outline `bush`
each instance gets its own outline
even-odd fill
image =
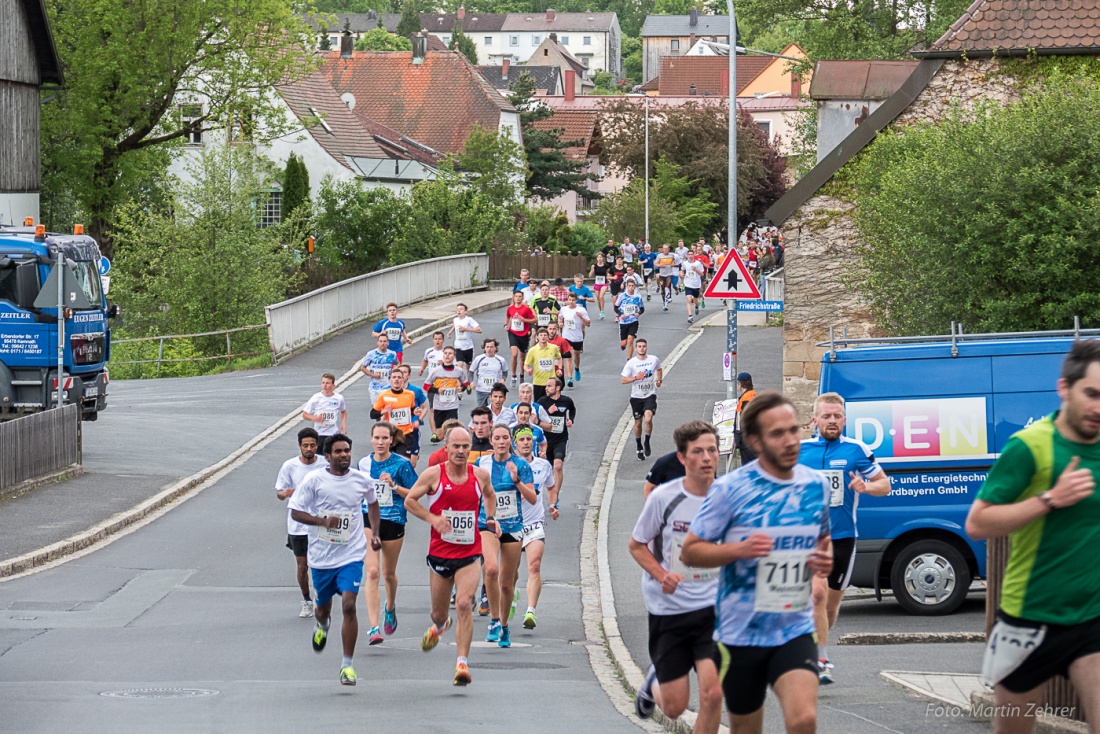
[[[568,243],[568,250],[580,253],[592,261],[595,257],[596,253],[604,246],[609,237],[608,233],[598,224],[591,222],[578,222],[572,228]]]

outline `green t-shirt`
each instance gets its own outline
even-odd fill
[[[1095,493],[1071,507],[1056,510],[1035,520],[1010,535],[1011,550],[1003,581],[1001,608],[1008,615],[1036,622],[1066,625],[1079,623],[1100,617],[1100,566],[1096,556],[1100,551],[1100,493]],[[976,498],[992,504],[1007,504],[1028,499],[1052,487],[1073,456],[1080,457],[1080,468],[1088,468],[1100,481],[1100,444],[1083,444],[1071,442],[1060,435],[1053,423],[1056,412],[1014,434],[990,472]]]

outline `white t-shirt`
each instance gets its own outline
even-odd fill
[[[427,361],[427,370],[431,370],[443,362],[444,353],[442,349],[437,349],[433,347],[426,348],[423,359]]]
[[[682,270],[684,274],[684,288],[690,288],[697,289],[702,287],[702,276],[705,271],[705,267],[701,262],[695,261],[685,261],[682,266]]]
[[[316,469],[325,469],[328,465],[328,461],[321,455],[316,456],[314,462],[310,464],[304,464],[299,455],[284,462],[277,476],[275,488],[278,492],[291,488],[297,488],[307,474]],[[289,535],[307,535],[310,527],[294,520],[290,517],[290,510],[288,505],[287,524],[287,530]]]
[[[685,246],[683,247],[677,247],[674,252],[680,260],[680,261],[685,260],[690,253],[690,250]]]
[[[656,387],[655,383],[657,372],[661,367],[661,362],[656,356],[648,355],[643,361],[634,356],[625,364],[621,374],[623,377],[632,378],[639,374],[647,372],[651,373],[646,379],[637,381],[631,383],[631,398],[645,398],[656,394]]]
[[[459,405],[458,391],[462,389],[460,383],[437,390],[433,408],[440,411],[458,409]],[[463,367],[455,366],[448,370],[443,365],[439,365],[427,374],[425,381],[429,386],[438,378],[452,380],[462,383],[467,382],[466,371]]]
[[[347,409],[342,395],[335,393],[331,396],[325,396],[321,391],[313,395],[306,404],[304,411],[309,414],[322,417],[321,422],[314,422],[314,427],[320,436],[332,435],[338,432],[341,414]]]
[[[531,404],[535,412],[535,422],[542,423],[549,423],[551,422],[549,413],[547,412],[545,408],[536,402]],[[521,404],[519,402],[511,404],[510,409],[513,414],[513,422],[510,427],[515,425],[514,418],[515,409]]]
[[[490,393],[493,385],[503,381],[508,373],[508,363],[501,355],[495,354],[491,357],[484,353],[475,357],[470,367],[470,378],[474,385],[475,391],[483,393]]]
[[[634,257],[637,252],[637,247],[632,243],[624,243],[621,248],[624,264],[634,262]]]
[[[713,606],[716,600],[720,568],[694,568],[686,566],[679,560],[679,552],[690,525],[699,511],[705,498],[692,495],[685,490],[683,477],[658,486],[648,497],[632,533],[632,539],[637,542],[647,544],[665,570],[682,575],[684,579],[673,594],[665,594],[659,581],[647,572],[642,571],[642,586],[643,598],[648,612],[655,615],[667,615],[687,613]],[[664,523],[665,515],[673,501],[678,502]]]
[[[546,499],[546,491],[554,485],[553,467],[546,459],[534,455],[532,459],[527,459],[532,469],[534,480],[534,487],[538,495],[535,503],[530,503],[523,499],[522,505],[523,525],[529,525],[538,522],[544,522],[545,518]]]
[[[336,530],[309,525],[308,564],[310,568],[327,569],[338,568],[364,559],[367,545],[364,533],[362,504],[377,502],[372,480],[366,474],[352,468],[343,476],[333,475],[326,468],[308,473],[290,499],[290,508],[304,511],[318,517],[340,516],[342,522]]]
[[[479,328],[478,322],[469,316],[463,317],[454,317],[453,322],[455,331],[454,342],[455,348],[465,350],[474,348],[472,332],[468,331],[463,332],[458,330],[460,326],[469,329]]]
[[[559,315],[562,321],[562,335],[567,341],[576,342],[584,341],[584,323],[581,317],[585,319],[589,319],[589,315],[586,309],[579,305],[575,307],[564,307],[560,310]]]

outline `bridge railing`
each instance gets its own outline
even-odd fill
[[[272,358],[276,359],[320,341],[329,335],[352,326],[384,311],[386,303],[394,302],[402,306],[442,295],[485,288],[488,284],[489,256],[483,252],[438,258],[400,265],[342,281],[265,308]]]

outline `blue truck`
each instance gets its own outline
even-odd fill
[[[56,407],[59,384],[63,403],[80,403],[83,420],[95,420],[106,405],[109,379],[107,364],[110,357],[111,333],[108,319],[118,315],[117,306],[108,306],[100,274],[102,255],[95,240],[83,234],[51,234],[27,221],[23,226],[0,226],[0,421]],[[50,276],[60,262],[63,266],[63,323],[59,325],[57,294]],[[62,371],[58,375],[58,341],[63,331]]]
[[[875,590],[879,598],[888,589],[907,612],[920,615],[948,614],[963,604],[973,580],[986,577],[986,543],[972,541],[963,530],[967,513],[992,464],[1014,432],[1060,407],[1055,385],[1064,357],[1076,337],[1100,335],[1099,330],[962,335],[953,326],[951,336],[832,340],[818,344],[828,348],[821,362],[820,392],[838,392],[846,401],[846,435],[867,445],[890,477],[891,493],[886,497],[859,496],[857,554],[851,584]]]

